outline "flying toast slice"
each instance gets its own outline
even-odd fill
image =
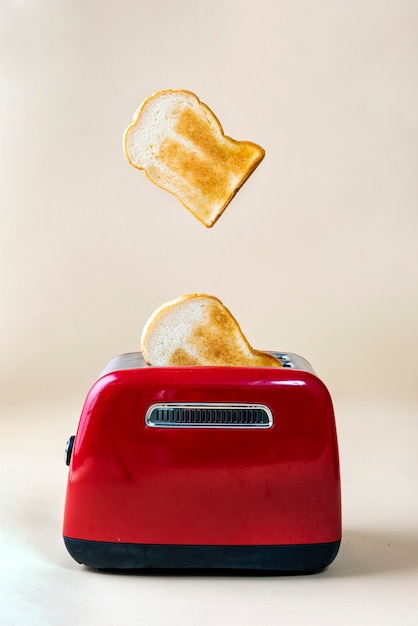
[[[191,294],[180,297],[161,306],[152,314],[143,329],[141,340],[141,350],[146,361],[152,366],[232,366],[281,367],[280,361],[271,354],[253,349],[242,332],[238,323],[227,308],[216,297],[204,294]]]
[[[124,136],[124,150],[129,163],[136,168],[144,170],[149,179],[157,185],[175,195],[186,208],[204,225],[209,228],[213,226],[238,191],[264,157],[264,149],[252,142],[235,140],[225,136],[221,124],[211,110],[191,92],[182,90],[164,90],[156,93],[145,100],[136,112],[132,123],[126,130]]]

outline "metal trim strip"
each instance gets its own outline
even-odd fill
[[[231,428],[262,429],[271,428],[273,424],[273,415],[271,409],[267,406],[263,404],[231,403],[211,403],[186,402],[182,403],[157,403],[150,406],[147,410],[145,417],[145,422],[148,427],[171,428]],[[223,410],[232,411],[253,410],[262,411],[266,416],[266,423],[245,423],[205,422],[180,422],[160,421],[155,418],[155,413],[160,410],[167,411],[172,411],[177,409],[186,411],[189,409],[206,411],[204,410],[215,411]]]

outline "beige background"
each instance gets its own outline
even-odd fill
[[[131,622],[199,624],[276,624],[278,613],[290,624],[303,624],[302,595],[310,623],[415,624],[417,563],[417,467],[418,221],[418,2],[411,0],[256,0],[98,1],[3,0],[0,5],[0,374],[2,446],[2,578],[0,608],[7,608],[2,624],[119,623],[118,599],[128,608]],[[197,291],[215,294],[231,309],[254,348],[293,351],[307,358],[330,389],[336,408],[343,473],[345,543],[335,565],[320,579],[275,581],[229,581],[228,594],[223,580],[156,580],[89,576],[67,557],[59,538],[66,473],[61,454],[67,436],[74,432],[85,393],[108,360],[120,353],[138,350],[142,326],[155,308],[174,297]],[[179,202],[128,165],[122,150],[122,135],[143,98],[164,87],[191,89],[217,114],[227,135],[257,142],[266,149],[266,157],[212,230],[206,230]],[[80,599],[86,589],[92,603]],[[138,593],[149,599],[138,606]],[[260,605],[267,613],[258,621]],[[402,595],[391,605],[394,591]]]
[[[142,325],[157,306],[184,293],[203,291],[218,296],[232,310],[254,348],[296,351],[309,359],[337,397],[351,400],[363,396],[416,401],[415,371],[418,327],[417,36],[417,2],[233,2],[63,2],[19,0],[1,5],[1,340],[0,359],[3,393],[12,399],[23,395],[81,392],[114,354],[138,349]],[[206,230],[170,195],[154,186],[144,175],[129,166],[122,151],[122,134],[143,98],[162,88],[189,88],[214,110],[228,135],[261,143],[267,156],[212,230]]]

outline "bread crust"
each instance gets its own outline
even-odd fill
[[[144,326],[141,338],[141,348],[144,358],[150,365],[161,366],[224,366],[247,367],[281,367],[280,361],[270,353],[253,349],[243,333],[236,319],[217,297],[206,294],[187,294],[164,304],[156,309]]]
[[[214,225],[236,194],[265,156],[265,150],[256,143],[236,140],[226,135],[219,120],[210,108],[191,91],[175,89],[158,91],[144,100],[134,114],[133,121],[125,131],[123,139],[124,152],[129,163],[137,169],[142,170],[153,183],[176,196],[186,209],[209,229]],[[162,121],[156,130],[156,118]],[[162,111],[167,106],[167,117]]]

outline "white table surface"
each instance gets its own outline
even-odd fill
[[[31,626],[133,624],[218,625],[256,625],[369,624],[409,626],[418,624],[418,493],[417,416],[414,407],[379,406],[336,407],[342,472],[344,529],[342,546],[334,563],[322,573],[306,576],[169,575],[165,574],[100,573],[78,565],[67,553],[61,537],[62,515],[68,469],[64,462],[64,449],[67,437],[75,432],[80,410],[76,402],[38,403],[1,405],[0,580],[0,623],[4,626],[23,624]]]

